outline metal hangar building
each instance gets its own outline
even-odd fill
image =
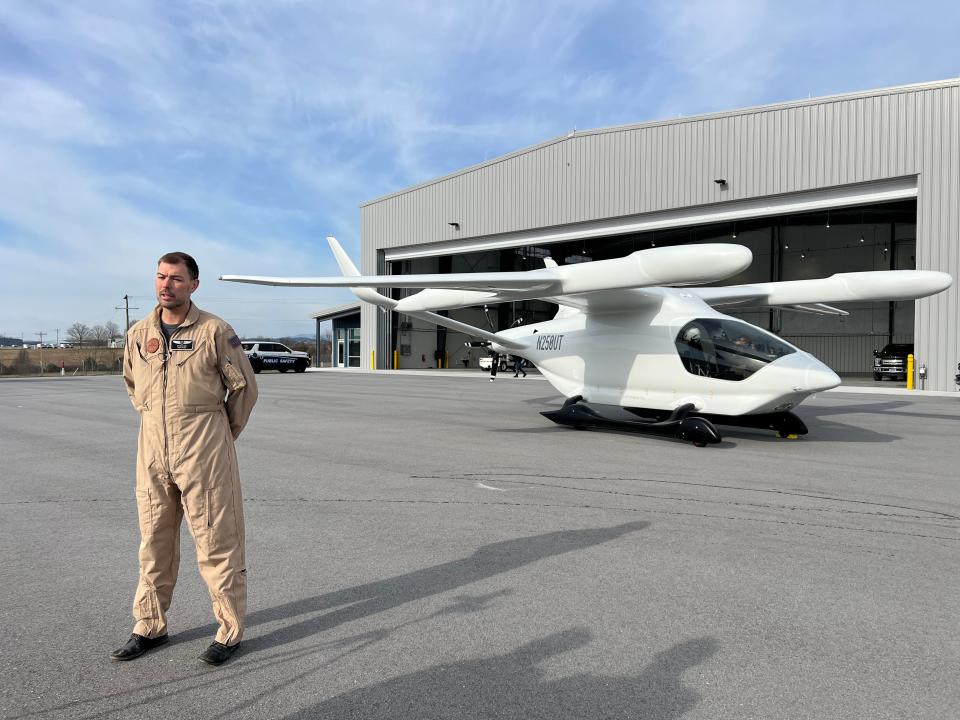
[[[721,284],[818,278],[837,272],[917,268],[949,272],[956,282],[947,292],[914,302],[845,304],[849,317],[824,316],[758,308],[736,314],[811,352],[842,374],[869,374],[875,350],[890,342],[914,342],[916,362],[927,366],[926,390],[953,390],[960,339],[960,79],[839,95],[664,121],[575,132],[368,202],[361,206],[362,273],[375,274],[528,270],[542,267],[548,254],[561,264],[617,257],[653,246],[724,241],[745,244],[755,255],[751,268]],[[479,351],[463,347],[466,336],[362,304],[358,363],[365,368],[416,367],[475,367]],[[450,311],[452,316],[466,323],[496,330],[551,318],[557,306],[535,301]]]

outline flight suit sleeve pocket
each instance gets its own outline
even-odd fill
[[[241,371],[231,362],[228,362],[223,365],[223,375],[230,392],[236,392],[246,387],[247,383]]]

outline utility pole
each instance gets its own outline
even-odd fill
[[[124,302],[124,307],[116,306],[115,309],[124,309],[126,317],[125,326],[125,337],[127,331],[128,333],[130,326],[130,320],[129,311],[132,309],[137,310],[140,308],[136,307],[131,308],[129,305],[129,298],[128,294],[123,296]]]
[[[39,350],[40,348],[40,371],[42,375],[44,371],[43,360],[43,341],[44,335],[48,334],[43,331],[39,331],[37,334],[40,339]]]

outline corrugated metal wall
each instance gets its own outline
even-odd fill
[[[887,343],[887,337],[875,335],[795,335],[782,334],[783,338],[795,346],[812,354],[836,372],[843,374],[854,374],[869,375],[872,371],[873,351],[882,349]],[[892,341],[906,343],[913,341],[909,336],[895,335]]]
[[[378,250],[500,234],[696,206],[716,205],[735,201],[913,175],[918,175],[917,267],[945,271],[960,279],[960,81],[948,81],[672,121],[573,134],[366,204],[361,210],[363,272],[378,271]],[[959,297],[956,285],[947,293],[917,303],[916,340],[918,358],[928,363],[930,389],[954,389],[953,374],[960,358]],[[364,362],[376,342],[376,312],[364,309]],[[727,180],[726,190],[712,182],[719,177]],[[447,223],[460,223],[457,231]]]

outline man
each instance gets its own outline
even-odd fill
[[[198,659],[217,666],[233,655],[242,638],[246,608],[246,578],[242,500],[234,442],[244,428],[258,395],[253,371],[234,330],[222,319],[200,310],[190,300],[199,285],[199,270],[193,257],[177,251],[159,258],[155,283],[158,307],[128,330],[124,354],[124,379],[129,397],[141,417],[136,476],[136,493],[140,530],[140,575],[133,606],[136,623],[129,641],[111,654],[115,660],[131,660],[168,641],[166,615],[178,576],[180,523],[185,514],[195,543],[199,568],[213,602],[213,611],[219,625],[215,640]]]

